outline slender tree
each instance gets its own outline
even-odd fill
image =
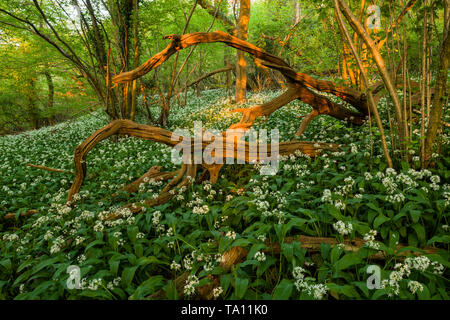
[[[430,111],[430,116],[428,122],[428,126],[426,134],[424,155],[425,157],[425,167],[429,165],[433,150],[433,147],[436,140],[437,134],[442,125],[441,120],[442,111],[447,107],[444,103],[448,98],[447,83],[450,55],[450,41],[449,37],[450,19],[450,0],[444,0],[444,22],[443,37],[440,48],[438,65],[436,75],[436,82],[432,104]],[[422,113],[422,117],[424,117],[424,113]]]
[[[245,53],[239,49],[237,52],[236,77],[236,92],[235,97],[236,103],[246,102],[246,96],[247,76],[246,67],[247,63],[245,57]],[[238,26],[237,37],[243,40],[247,40],[249,20],[250,18],[250,0],[240,0],[240,6]]]

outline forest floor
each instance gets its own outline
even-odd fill
[[[0,299],[69,299],[82,297],[100,299],[142,299],[162,289],[167,299],[195,298],[199,287],[208,282],[206,275],[220,275],[220,282],[214,288],[214,296],[220,299],[448,299],[449,280],[450,132],[444,130],[441,156],[435,158],[435,167],[421,171],[417,153],[412,152],[413,169],[395,157],[398,170],[387,169],[376,128],[372,132],[368,123],[354,128],[328,116],[317,117],[309,126],[301,140],[339,143],[342,151],[327,153],[315,159],[300,155],[282,160],[275,176],[262,176],[255,165],[226,165],[222,170],[217,184],[202,183],[191,186],[186,192],[166,204],[146,209],[142,214],[132,215],[126,212],[123,218],[111,221],[104,219],[108,214],[120,210],[123,205],[151,198],[160,192],[160,184],[147,181],[136,194],[111,195],[143,174],[152,166],[158,165],[170,172],[178,167],[171,162],[171,149],[166,146],[132,138],[121,138],[117,143],[106,139],[90,152],[87,158],[88,173],[75,208],[68,207],[65,202],[73,177],[73,156],[75,147],[96,130],[107,124],[107,117],[101,112],[95,112],[75,120],[17,135],[0,137]],[[188,97],[188,106],[172,108],[168,130],[192,129],[195,121],[202,121],[203,128],[223,130],[239,120],[240,114],[229,112],[234,108],[222,90],[209,90],[200,97]],[[272,114],[268,120],[258,119],[253,128],[279,129],[281,142],[293,139],[302,119],[297,117],[311,111],[310,107],[300,102],[293,102]],[[334,238],[338,244],[345,239],[363,239],[365,245],[356,251],[347,251],[345,245],[322,244],[318,250],[305,249],[300,242],[284,241],[294,235]],[[237,245],[249,251],[245,259],[229,270],[219,267],[221,255]],[[67,289],[68,269],[71,264],[81,269],[79,289]],[[369,289],[367,268],[372,265],[380,266],[380,289]],[[248,106],[264,102],[276,96],[277,92],[249,94]],[[174,279],[189,271],[182,295],[177,292]],[[46,171],[26,166],[30,163],[69,171],[65,173]],[[419,254],[405,259],[397,248],[398,243]],[[267,250],[268,242],[282,244],[278,253]],[[386,119],[386,100],[379,103],[382,119]],[[418,126],[412,146],[416,148],[419,143]],[[435,247],[431,254],[421,250],[426,247]],[[381,259],[370,259],[378,252]],[[12,212],[16,217],[5,219]]]

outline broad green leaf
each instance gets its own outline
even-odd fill
[[[244,297],[245,293],[247,290],[249,282],[249,281],[246,277],[245,279],[237,277],[235,280],[235,285],[234,283],[235,290],[235,294],[238,299],[242,299]]]
[[[273,295],[273,299],[276,300],[288,300],[291,295],[293,288],[293,284],[291,280],[283,279],[277,286],[274,291]]]

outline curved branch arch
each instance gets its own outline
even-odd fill
[[[245,110],[241,109],[236,110],[244,114],[240,122],[243,129],[249,128],[257,117],[266,116],[293,100],[298,99],[312,106],[318,114],[326,114],[342,120],[346,120],[356,125],[361,125],[368,113],[367,100],[365,94],[357,90],[325,80],[315,79],[306,74],[297,72],[286,62],[279,57],[269,53],[254,45],[222,31],[213,32],[198,32],[186,34],[181,36],[172,34],[165,37],[171,41],[165,49],[152,57],[136,69],[116,75],[112,81],[116,83],[125,83],[143,76],[160,65],[167,60],[175,53],[191,46],[203,43],[213,43],[220,42],[232,47],[246,52],[253,56],[257,65],[278,70],[286,79],[289,84],[288,90],[280,96],[269,102]],[[322,96],[314,91],[331,93],[356,108],[358,112],[353,111]]]

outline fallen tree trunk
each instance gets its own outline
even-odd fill
[[[39,213],[38,212],[38,210],[32,209],[21,213],[20,214],[19,216],[21,217],[25,217]],[[17,214],[15,213],[8,213],[3,216],[3,219],[8,220],[12,220],[16,218]]]
[[[342,243],[333,238],[298,235],[285,238],[284,243],[300,242],[303,249],[307,249],[307,253],[316,253],[321,252],[321,244],[328,244],[332,247]],[[245,260],[248,255],[248,251],[238,245],[225,252],[222,256],[220,266],[225,272],[229,272],[232,266]],[[207,275],[210,283],[197,288],[197,292],[196,299],[209,300],[213,299],[213,289],[220,285],[220,276]],[[352,240],[344,240],[344,250],[353,252],[357,251],[365,245],[364,239],[354,239]],[[185,272],[174,280],[179,297],[184,297],[184,287],[191,272]],[[262,251],[266,253],[278,255],[281,254],[281,245],[278,243],[270,243],[270,240],[266,240],[266,245],[268,249]],[[406,257],[412,253],[416,255],[416,252],[401,250],[409,246],[405,244],[398,244],[396,248],[396,256],[401,258]],[[390,258],[380,251],[368,257],[371,260],[385,260]],[[147,297],[151,299],[161,299],[165,297],[165,292],[160,290]],[[431,254],[436,253],[438,249],[431,247],[427,247],[420,250],[426,253]]]
[[[160,128],[136,123],[129,120],[116,120],[95,132],[76,148],[74,158],[76,173],[73,183],[69,191],[67,201],[73,204],[74,195],[78,193],[83,183],[87,173],[86,158],[90,150],[103,140],[113,135],[125,135],[165,144],[173,147],[177,146],[185,150],[190,150],[190,154],[183,154],[183,166],[176,172],[160,172],[161,167],[154,167],[138,179],[122,189],[122,191],[135,192],[146,177],[155,180],[166,180],[173,178],[160,193],[159,197],[145,201],[145,205],[154,206],[167,202],[179,192],[184,192],[183,187],[189,186],[196,178],[197,169],[202,168],[209,172],[211,182],[216,182],[218,178],[218,173],[222,165],[217,163],[207,164],[202,157],[199,164],[194,162],[194,151],[199,147],[203,154],[206,148],[214,147],[210,155],[223,164],[229,159],[238,160],[239,163],[256,163],[272,160],[272,144],[265,145],[267,151],[266,156],[262,155],[260,147],[251,148],[250,143],[235,139],[241,136],[243,130],[232,130],[224,132],[219,137],[198,137],[194,138],[179,136],[170,131]],[[327,143],[291,141],[291,142],[280,142],[276,149],[279,155],[285,156],[294,154],[298,151],[311,157],[317,156],[324,150],[338,151],[338,145]],[[129,209],[133,212],[138,212],[142,210],[142,205],[131,205]]]
[[[369,112],[365,94],[355,89],[336,84],[330,81],[316,79],[294,70],[281,58],[266,52],[248,42],[220,31],[203,33],[199,32],[187,34],[180,36],[171,34],[165,37],[171,41],[168,46],[136,69],[116,75],[113,79],[113,83],[124,83],[133,81],[159,66],[171,56],[183,49],[202,43],[210,43],[221,42],[236,49],[247,52],[254,57],[256,65],[277,70],[284,76],[289,85],[287,90],[276,98],[261,105],[257,105],[247,109],[236,109],[232,111],[242,113],[242,118],[238,123],[231,125],[229,129],[240,131],[232,140],[226,139],[227,131],[220,136],[198,141],[202,137],[172,139],[172,132],[159,128],[147,126],[124,120],[117,120],[95,132],[76,149],[74,159],[76,171],[76,175],[68,196],[68,202],[73,202],[74,196],[80,190],[86,175],[86,157],[89,151],[102,140],[114,135],[126,135],[165,144],[173,147],[181,143],[190,150],[195,150],[195,145],[200,144],[202,153],[214,141],[215,146],[221,151],[220,162],[209,164],[202,160],[192,165],[192,160],[195,156],[193,151],[183,154],[183,166],[176,172],[148,172],[134,182],[125,187],[122,191],[135,192],[144,178],[150,176],[154,179],[166,180],[172,179],[163,189],[157,198],[145,201],[146,206],[155,206],[171,200],[178,192],[182,192],[196,179],[197,169],[209,173],[209,180],[213,183],[217,182],[220,169],[227,158],[237,159],[238,163],[263,162],[271,158],[272,145],[267,145],[267,159],[262,159],[258,150],[250,150],[249,144],[238,140],[242,137],[243,133],[251,127],[256,118],[263,116],[268,117],[275,111],[292,101],[298,99],[312,106],[314,110],[310,115],[305,118],[300,127],[299,133],[303,133],[306,129],[308,123],[318,115],[329,115],[342,120],[348,121],[356,125],[361,125]],[[324,150],[337,150],[338,145],[310,142],[289,141],[280,143],[276,148],[280,155],[290,155],[299,151],[314,158]],[[321,95],[317,91],[332,94],[351,105],[358,111],[358,113]],[[142,210],[142,205],[131,204],[129,207],[132,212],[138,212]],[[230,69],[224,68],[201,77],[199,81],[207,76]],[[226,154],[225,150],[232,150],[232,155]],[[216,150],[211,153],[213,157],[217,155]],[[113,214],[112,219],[116,218]]]

